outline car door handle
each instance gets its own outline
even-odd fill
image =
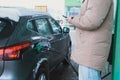
[[[54,37],[52,36],[47,36],[47,37],[50,42],[51,39],[52,41]]]
[[[65,38],[61,38],[58,40],[63,40]]]
[[[38,36],[34,36],[30,38],[33,40],[38,40],[42,37]]]
[[[62,40],[62,38],[58,39],[61,40]]]

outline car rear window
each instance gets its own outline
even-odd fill
[[[1,19],[0,20],[0,40],[2,38],[6,38],[10,36],[11,35],[13,31],[13,27],[10,21],[5,20]]]
[[[0,32],[3,30],[6,25],[6,22],[2,21],[0,21]]]

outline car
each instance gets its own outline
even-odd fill
[[[62,28],[61,27],[59,24],[49,13],[43,12],[36,10],[23,8],[17,7],[0,7],[0,53],[0,80],[49,80],[51,70],[52,72],[58,64],[62,63],[66,65],[69,64],[71,52],[71,46],[72,44],[71,39],[69,33],[70,29],[66,27]]]

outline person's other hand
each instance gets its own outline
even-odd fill
[[[71,22],[74,17],[69,17],[65,20],[69,23],[71,23]]]

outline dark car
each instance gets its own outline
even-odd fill
[[[56,66],[62,62],[65,64],[67,64],[69,60],[71,49],[71,40],[69,34],[69,28],[65,27],[62,29],[60,25],[57,22],[57,21],[52,18],[49,14],[39,11],[22,8],[6,7],[1,7],[0,10],[0,80],[49,80],[50,73]]]

